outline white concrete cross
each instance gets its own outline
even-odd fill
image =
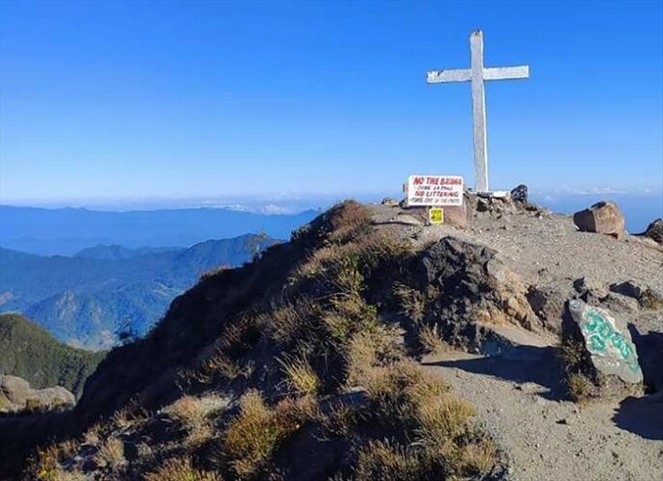
[[[485,68],[483,61],[483,34],[481,30],[473,31],[470,37],[471,49],[471,69],[438,70],[427,72],[427,83],[432,84],[439,83],[471,81],[472,91],[473,121],[475,180],[475,190],[479,192],[489,192],[487,150],[485,99],[484,81],[489,80],[524,79],[529,78],[529,66]]]

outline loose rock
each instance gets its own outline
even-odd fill
[[[645,232],[640,235],[650,238],[660,244],[663,243],[663,219],[660,218],[650,223]]]
[[[599,233],[613,236],[617,238],[623,238],[625,234],[625,219],[619,208],[615,203],[607,201],[608,202],[600,202],[593,205],[588,209],[577,212],[573,215],[574,224],[582,231]]]
[[[565,304],[567,297],[560,291],[550,287],[543,287],[541,288],[531,287],[527,294],[527,298],[534,312],[543,322],[544,328],[556,334],[561,334],[562,330],[562,320]]]
[[[528,189],[526,185],[521,184],[511,190],[510,194],[513,201],[519,203],[528,203]]]

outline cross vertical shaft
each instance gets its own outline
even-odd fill
[[[487,151],[485,89],[484,82],[494,80],[525,79],[529,78],[529,69],[528,65],[520,66],[498,67],[484,67],[483,38],[482,31],[473,31],[470,37],[471,51],[471,65],[469,69],[452,69],[427,71],[426,79],[428,84],[471,81],[473,120],[474,164],[475,170],[475,190],[481,192],[489,192]]]
[[[473,119],[474,163],[476,184],[475,189],[480,192],[489,192],[486,125],[485,99],[483,53],[483,35],[481,31],[476,31],[471,34],[471,81],[472,97]]]

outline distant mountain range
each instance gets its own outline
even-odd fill
[[[56,386],[62,386],[72,392],[78,397],[82,392],[85,380],[95,369],[106,353],[102,352],[94,353],[70,347],[56,341],[47,331],[20,315],[12,314],[2,314],[0,318],[0,374],[8,374],[26,379],[33,388],[41,389]]]
[[[273,238],[288,239],[293,230],[313,219],[319,213],[313,209],[294,215],[269,215],[225,209],[206,208],[155,210],[116,212],[98,211],[79,208],[50,209],[26,207],[0,206],[0,247],[41,255],[72,255],[91,246],[100,245],[116,245],[131,249],[170,246],[181,247],[190,246],[208,239],[226,239],[249,233],[262,232]],[[86,258],[97,255],[83,254]]]
[[[128,332],[139,335],[145,332],[161,318],[174,298],[193,285],[205,271],[222,266],[235,267],[247,262],[257,253],[279,241],[263,235],[246,235],[230,239],[212,240],[196,244],[189,248],[145,248],[133,249],[118,245],[100,246],[84,249],[71,257],[55,256],[46,257],[8,249],[0,248],[0,312],[19,312],[34,320],[59,340],[71,345],[94,349],[105,349],[117,343],[120,332]]]

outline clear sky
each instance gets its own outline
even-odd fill
[[[663,183],[663,2],[372,2],[110,2],[0,1],[0,203],[26,200],[209,196],[247,194],[325,194],[397,191],[409,173],[460,174],[473,184],[470,84],[425,85],[425,71],[432,69],[469,67],[469,33],[480,27],[484,32],[486,66],[530,64],[530,80],[488,82],[487,95],[491,188],[508,188],[523,181],[536,191],[572,189],[661,190]]]

